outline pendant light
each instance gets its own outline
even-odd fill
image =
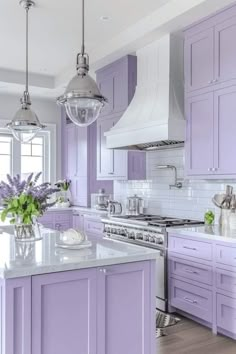
[[[28,23],[29,25],[28,16],[29,10],[35,5],[34,1],[28,0],[22,0],[18,3],[25,9],[26,13],[26,77],[25,90],[22,97],[20,101],[21,102],[21,106],[10,123],[7,124],[7,126],[10,130],[15,138],[19,141],[24,143],[31,141],[40,130],[47,126],[42,125],[34,111],[31,108],[31,98],[30,100],[28,77],[29,77],[28,70],[28,41],[29,43],[28,36]]]
[[[93,123],[98,117],[100,113],[102,108],[107,101],[105,97],[102,96],[95,81],[88,75],[89,69],[89,56],[85,53],[84,34],[84,0],[82,0],[82,43],[81,52],[77,56],[77,75],[72,78],[68,85],[64,94],[58,98],[57,102],[65,107],[67,114],[73,123],[79,126],[87,126]]]

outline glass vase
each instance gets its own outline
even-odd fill
[[[26,224],[19,222],[17,222],[14,226],[14,230],[15,240],[19,242],[28,242],[37,241],[42,239],[41,233],[39,225],[37,221],[35,221],[31,224]]]

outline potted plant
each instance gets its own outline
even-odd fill
[[[65,179],[64,180],[60,180],[55,183],[55,186],[60,190],[59,195],[57,199],[57,203],[56,203],[58,207],[69,207],[70,205],[70,193],[69,189],[71,184],[71,180]]]
[[[50,183],[37,184],[41,173],[36,174],[36,175],[33,179],[33,172],[27,179],[22,181],[19,175],[12,178],[9,174],[7,177],[8,183],[2,181],[0,184],[0,199],[2,200],[3,208],[1,215],[2,222],[4,222],[8,216],[11,218],[9,222],[15,226],[15,236],[16,240],[25,241],[40,239],[40,235],[37,220],[38,217],[43,215],[43,214],[48,208],[53,206],[56,202],[50,203],[49,198],[59,189],[52,188]]]

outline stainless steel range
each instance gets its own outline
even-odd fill
[[[156,291],[156,307],[163,311],[167,311],[168,305],[167,266],[168,235],[168,229],[171,227],[181,227],[193,225],[203,224],[203,222],[194,220],[173,218],[171,217],[165,217],[154,215],[124,216],[121,215],[114,217],[101,220],[104,224],[104,238],[110,238],[124,242],[131,243],[141,246],[157,249],[157,260],[156,265],[157,269],[156,274],[157,274]]]

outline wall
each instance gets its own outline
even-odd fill
[[[53,143],[54,147],[56,145],[56,159],[57,163],[56,166],[57,176],[57,180],[61,175],[61,138],[60,140],[61,132],[61,113],[59,108],[54,100],[49,100],[41,98],[32,98],[32,107],[38,116],[41,122],[47,124],[51,124],[56,126],[56,142]],[[21,95],[0,94],[0,127],[2,125],[1,120],[10,121],[20,106],[20,99]]]
[[[114,195],[116,199],[124,202],[125,198],[136,193],[144,198],[148,213],[203,220],[205,211],[209,208],[216,213],[216,222],[218,222],[219,214],[219,209],[215,207],[211,200],[215,193],[223,193],[226,187],[226,183],[234,186],[236,192],[236,181],[215,181],[193,180],[192,181],[184,180],[184,148],[175,149],[156,151],[147,153],[147,180],[143,181],[115,182],[114,187]],[[183,182],[183,189],[169,189],[169,184],[174,183],[174,173],[170,170],[157,170],[155,165],[165,165],[168,164],[175,165],[178,170],[178,176]]]

